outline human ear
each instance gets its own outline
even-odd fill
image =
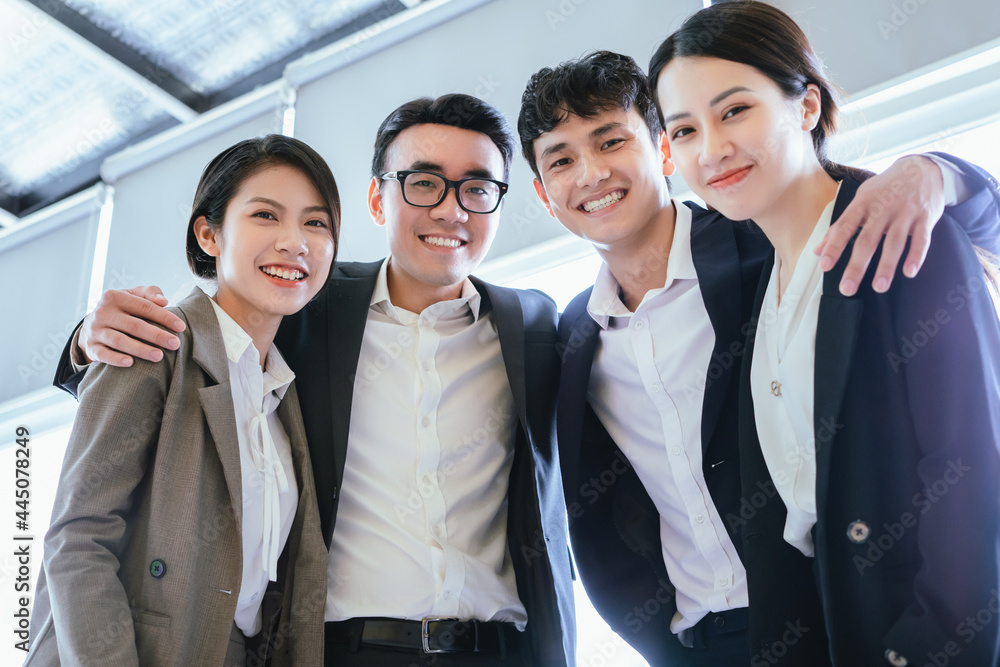
[[[822,112],[822,100],[820,88],[815,84],[807,84],[807,89],[804,95],[800,101],[800,107],[802,114],[802,129],[810,132],[819,124]]]
[[[672,160],[668,137],[666,132],[662,131],[660,135],[660,147],[663,157],[662,168],[664,176],[669,176],[673,174],[676,169],[676,165]]]
[[[553,212],[546,192],[544,186],[539,178],[535,178],[533,181],[533,185],[537,195],[546,209],[552,217],[556,217]]]
[[[385,218],[382,206],[380,188],[380,180],[374,177],[370,180],[368,195],[368,209],[371,216],[376,225],[381,226],[385,226]]]
[[[203,251],[210,256],[216,257],[220,256],[221,252],[218,242],[216,231],[209,225],[205,216],[200,216],[194,221],[193,230],[196,238]]]

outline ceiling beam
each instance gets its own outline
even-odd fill
[[[192,118],[209,108],[209,101],[170,73],[110,34],[64,3],[53,0],[28,0],[28,2],[94,46],[93,53],[105,62],[114,66],[131,78],[140,78],[139,84],[144,92],[177,119],[183,122]]]

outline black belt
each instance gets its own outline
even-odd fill
[[[517,630],[513,623],[495,622],[486,622],[475,620],[463,621],[447,618],[426,618],[421,621],[380,618],[357,618],[344,621],[325,623],[325,641],[351,645],[352,651],[363,645],[405,650],[417,650],[427,653],[468,653],[485,652],[498,653],[504,658],[508,652],[515,652],[520,648],[522,633]]]
[[[747,630],[748,626],[748,609],[744,607],[720,612],[710,612],[694,626],[678,633],[678,639],[682,645],[688,648],[696,648],[704,649],[712,637],[724,635]]]

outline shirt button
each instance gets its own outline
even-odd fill
[[[425,428],[429,427],[430,423],[430,419],[428,416],[424,416],[421,420],[421,425]]]
[[[435,525],[432,530],[433,534],[436,536],[440,536],[442,531],[440,525]]]
[[[695,517],[696,523],[700,524],[704,524],[705,519],[704,515],[699,513]]]
[[[673,455],[678,456],[681,454],[681,448],[679,447],[674,447],[672,451]]]
[[[660,389],[660,385],[656,384],[652,384],[650,387],[650,391],[655,394],[655,393],[659,393]]]
[[[639,329],[640,330],[644,328],[644,322],[641,320],[637,320],[634,325],[635,329]]]
[[[729,585],[729,581],[728,578],[724,577],[719,579],[719,585],[725,587]]]
[[[422,363],[423,369],[429,371],[433,369],[433,362],[430,360],[424,360]]]
[[[444,591],[442,594],[442,598],[446,600],[450,600],[452,598],[452,594],[451,591]]]

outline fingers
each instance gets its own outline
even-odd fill
[[[158,323],[178,333],[185,329],[184,321],[166,309],[167,301],[158,287],[154,286],[132,288],[123,292],[112,291],[106,292],[105,296],[111,294],[118,305],[126,312],[134,316]]]
[[[130,367],[133,363],[133,358],[115,351],[103,345],[96,345],[91,347],[88,353],[88,358],[90,362],[97,361],[113,366],[125,368]]]
[[[829,229],[820,244],[814,249],[814,253],[820,256],[819,264],[822,271],[828,271],[836,265],[848,243],[863,223],[865,215],[861,208],[854,206],[853,202]]]
[[[179,348],[179,338],[152,323],[155,322],[179,332],[184,328],[184,322],[155,302],[165,302],[157,288],[150,287],[124,291],[109,290],[105,292],[95,310],[85,318],[78,340],[81,351],[89,358],[122,367],[132,365],[132,356],[158,362],[164,355],[160,348],[173,349]]]

